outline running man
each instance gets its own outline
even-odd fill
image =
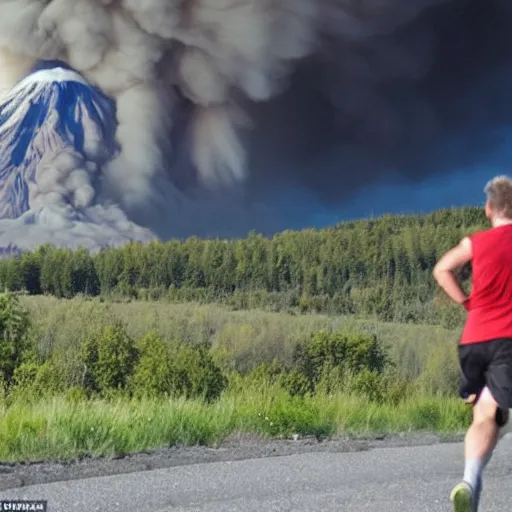
[[[452,491],[451,498],[454,512],[477,512],[482,486],[482,474],[491,457],[500,435],[500,429],[507,424],[509,410],[512,406],[512,180],[505,176],[499,176],[490,181],[484,189],[486,196],[485,213],[491,224],[491,228],[464,238],[459,245],[447,252],[436,265],[433,273],[437,282],[452,300],[465,307],[468,313],[458,348],[461,373],[460,395],[473,407],[473,420],[465,438],[465,465],[463,479]],[[472,264],[472,290],[468,298],[455,279],[454,270],[469,262]]]

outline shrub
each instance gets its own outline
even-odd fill
[[[313,392],[311,384],[307,377],[302,373],[296,369],[292,369],[291,371],[284,375],[280,381],[281,386],[289,392],[293,396],[304,396]]]
[[[270,363],[262,363],[244,376],[244,383],[268,383],[273,384],[279,381],[286,372],[286,368],[284,364],[276,358]]]
[[[30,324],[28,314],[21,306],[16,295],[8,294],[0,294],[0,379],[8,388],[12,383],[15,370],[22,362],[25,354],[32,346],[31,340],[29,334]]]
[[[21,364],[14,370],[13,375],[13,383],[15,388],[26,388],[32,386],[35,381],[39,366],[36,361],[28,361]]]
[[[61,383],[58,369],[51,360],[46,361],[40,365],[34,357],[30,357],[16,368],[13,375],[14,393],[21,394],[26,397],[40,398],[44,396],[50,396],[56,393],[61,386]]]
[[[341,381],[344,375],[357,375],[364,371],[381,373],[389,362],[383,347],[378,341],[376,335],[372,333],[360,333],[350,334],[335,332],[320,331],[305,342],[298,344],[295,349],[293,359],[295,370],[304,378],[300,378],[295,374],[288,383],[296,388],[303,389],[307,381],[307,392],[314,392],[320,381],[330,389],[335,388],[335,381]]]
[[[151,332],[141,339],[137,346],[139,357],[130,386],[133,394],[138,397],[169,396],[184,396],[188,398],[195,398],[199,397],[209,400],[217,399],[227,385],[227,380],[220,369],[213,361],[207,344],[192,346],[182,343],[173,341],[167,346],[157,333]]]
[[[210,352],[210,345],[206,343],[190,346],[183,343],[174,343],[171,347],[171,358],[172,364],[171,368],[172,384],[175,394],[186,396],[188,398],[197,397],[201,397],[208,401],[218,398],[222,392],[227,387],[228,383],[227,379],[220,368],[215,363]]]
[[[394,371],[386,371],[382,376],[383,385],[385,390],[384,401],[392,405],[397,405],[405,400],[413,394],[413,382],[400,376]]]
[[[362,372],[354,376],[350,390],[372,402],[381,403],[385,400],[386,394],[386,386],[381,374],[374,371],[364,370]]]
[[[131,383],[132,392],[136,397],[153,396],[166,396],[172,394],[173,390],[172,365],[167,347],[161,338],[155,332],[150,332],[137,343],[137,348],[139,352],[139,357]]]
[[[73,404],[77,404],[83,402],[87,400],[87,395],[83,388],[75,386],[68,388],[65,394],[66,400]]]
[[[124,390],[133,372],[137,360],[138,352],[134,342],[128,335],[121,324],[111,327],[107,327],[101,336],[90,336],[83,341],[81,348],[81,359],[85,368],[83,386],[87,391],[104,394],[114,390]]]
[[[436,343],[430,350],[422,373],[416,383],[420,391],[425,394],[439,394],[455,396],[458,391],[460,372],[457,354],[457,349],[455,345],[451,346],[449,349]]]

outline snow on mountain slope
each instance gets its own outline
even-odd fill
[[[37,71],[29,75],[0,98],[0,247],[14,246],[26,250],[47,242],[70,247],[85,246],[92,249],[107,245],[116,245],[132,240],[146,241],[155,237],[150,231],[131,222],[119,207],[111,203],[101,194],[102,166],[115,157],[119,149],[115,141],[116,115],[114,102],[88,83],[78,73],[62,67]]]

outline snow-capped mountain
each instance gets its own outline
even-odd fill
[[[80,245],[92,248],[123,243],[130,240],[148,240],[155,237],[151,232],[131,222],[120,208],[107,202],[101,193],[102,167],[116,156],[118,149],[115,138],[116,124],[115,103],[73,71],[64,67],[34,71],[0,98],[0,247],[14,247],[29,249],[46,242],[62,246],[75,247]]]

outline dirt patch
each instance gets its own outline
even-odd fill
[[[218,447],[175,447],[138,453],[133,455],[110,457],[87,457],[79,460],[65,461],[42,461],[26,463],[0,463],[0,491],[24,486],[142,471],[201,463],[207,463],[279,456],[315,452],[350,452],[384,448],[438,444],[442,442],[458,442],[462,440],[462,435],[446,436],[420,433],[401,436],[389,436],[360,438],[341,438],[324,441],[319,441],[313,437],[294,440],[269,440],[248,436],[231,437]]]

